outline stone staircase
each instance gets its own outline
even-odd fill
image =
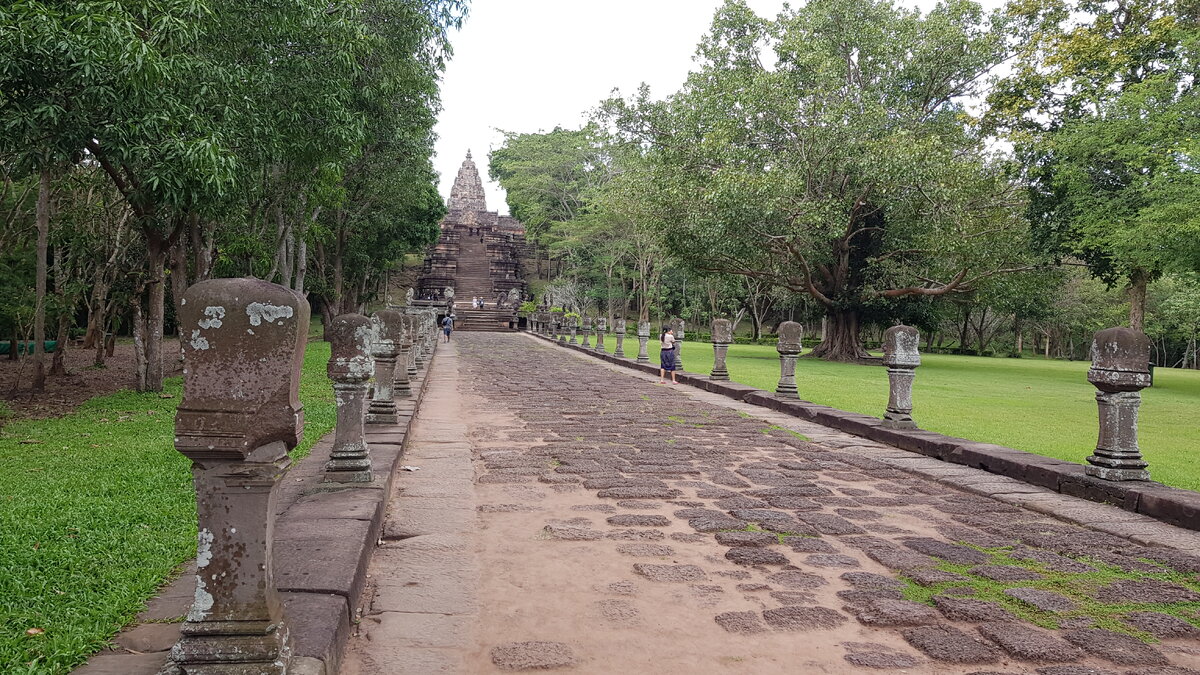
[[[516,317],[513,309],[497,309],[491,270],[490,258],[485,245],[478,236],[463,235],[460,240],[455,282],[455,330],[476,331],[502,331],[511,330]],[[481,297],[486,302],[484,310],[471,308],[473,297]]]

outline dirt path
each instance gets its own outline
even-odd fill
[[[1186,673],[1200,664],[1200,617],[1200,559],[1176,549],[1144,546],[899,470],[893,465],[917,458],[847,435],[682,388],[664,386],[520,335],[459,334],[451,348],[440,350],[406,463],[423,467],[399,480],[383,545],[372,563],[371,603],[341,672],[347,675],[374,673],[490,672],[561,668],[583,673],[838,673],[863,672],[960,673]],[[1120,520],[1121,511],[1071,500],[1077,510]],[[1147,523],[1189,547],[1195,535]],[[956,466],[962,481],[1001,480]],[[1006,490],[1039,498],[1037,489],[1014,483]]]
[[[132,388],[134,380],[134,348],[132,344],[117,344],[113,356],[106,359],[106,367],[97,369],[93,366],[95,351],[68,347],[64,356],[67,376],[48,376],[45,393],[35,396],[28,391],[32,375],[32,360],[27,357],[17,360],[9,360],[6,356],[0,357],[0,398],[11,412],[10,416],[0,416],[0,427],[6,422],[22,419],[41,419],[65,415],[90,398]],[[175,338],[168,337],[163,342],[168,356],[164,359],[165,377],[179,376],[181,369],[178,360],[170,358],[172,354],[177,355]],[[46,354],[47,368],[54,355]]]

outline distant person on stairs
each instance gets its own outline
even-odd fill
[[[453,327],[453,318],[451,315],[447,315],[442,322],[442,327],[446,343],[450,342],[450,337]]]

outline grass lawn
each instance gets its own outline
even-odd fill
[[[924,354],[914,382],[914,419],[924,429],[964,438],[1003,445],[1082,464],[1094,448],[1097,438],[1097,409],[1093,387],[1085,379],[1089,363],[1046,360],[1039,358],[1011,359]],[[1167,484],[1200,491],[1200,471],[1194,457],[1200,445],[1200,428],[1195,419],[1200,410],[1200,371],[1157,368],[1154,387],[1144,390],[1139,422],[1140,444],[1153,478]],[[881,417],[886,407],[888,386],[885,368],[800,359],[796,376],[800,398],[849,411]],[[779,359],[774,347],[758,345],[730,345],[728,366],[732,380],[773,392],[779,376]],[[712,344],[687,341],[683,345],[683,361],[688,372],[707,373],[712,369]],[[627,336],[624,348],[626,357],[637,357],[637,337]],[[658,363],[658,341],[652,340],[649,346],[651,362]],[[605,345],[610,354],[615,348],[615,336],[606,335]]]
[[[90,400],[73,413],[58,419],[14,422],[0,431],[0,672],[66,673],[100,648],[144,607],[144,603],[196,550],[195,500],[188,460],[173,449],[173,417],[181,395],[181,378],[166,381],[164,396],[124,391]],[[324,368],[329,357],[329,343],[314,342],[307,345],[300,395],[305,406],[306,426],[303,443],[291,453],[298,460],[335,424],[336,410]]]

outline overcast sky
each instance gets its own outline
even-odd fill
[[[445,73],[442,91],[443,111],[438,120],[435,168],[440,174],[440,191],[445,199],[467,150],[471,150],[484,180],[489,209],[507,213],[502,190],[487,178],[487,154],[503,140],[497,129],[520,132],[549,131],[556,126],[579,127],[589,112],[616,87],[627,95],[645,81],[657,99],[678,90],[692,66],[692,54],[722,0],[474,0],[463,29],[451,36],[454,53]],[[749,0],[749,5],[761,16],[775,17],[784,0]],[[935,0],[908,0],[904,4],[929,8]],[[996,6],[1000,0],[984,0],[984,6]]]

